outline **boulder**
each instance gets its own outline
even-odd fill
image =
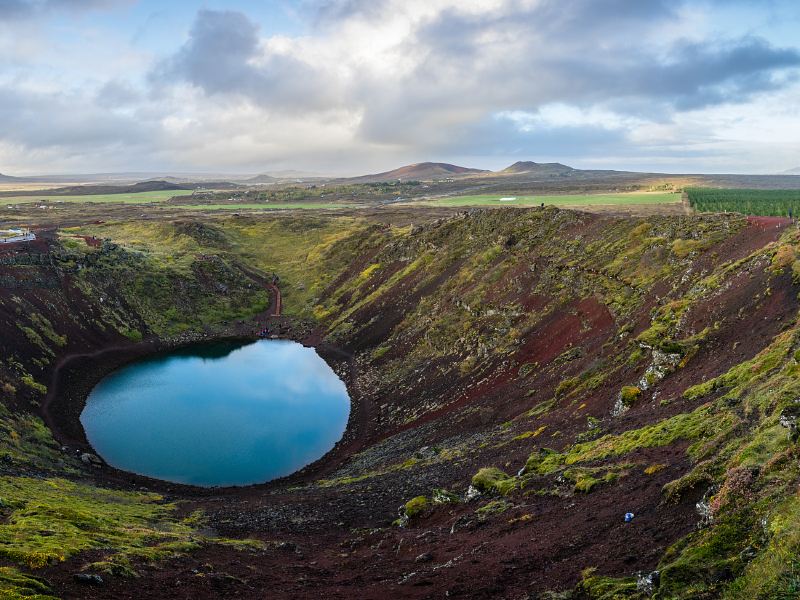
[[[90,453],[83,453],[80,455],[80,459],[84,464],[96,467],[102,466],[102,461],[97,455]]]
[[[104,581],[100,575],[94,574],[82,573],[78,573],[74,575],[74,579],[79,583],[86,585],[91,585],[96,586],[103,585]]]
[[[779,419],[780,425],[787,429],[790,440],[795,441],[800,437],[800,432],[798,429],[798,424],[800,421],[800,403],[796,403],[786,407],[781,411]]]

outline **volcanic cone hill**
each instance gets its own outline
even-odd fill
[[[469,176],[471,175],[490,174],[490,171],[459,166],[446,163],[430,162],[424,162],[404,166],[393,170],[376,174],[350,178],[345,181],[352,183],[377,182],[384,182],[400,180],[418,180],[423,181],[427,180]]]
[[[508,597],[607,598],[787,598],[799,588],[800,514],[797,419],[800,412],[799,231],[785,219],[715,215],[676,217],[621,218],[550,209],[478,210],[401,227],[365,217],[252,216],[160,222],[120,221],[38,232],[37,241],[0,248],[0,596],[115,598],[317,597],[346,598]],[[203,490],[156,482],[96,465],[76,418],[86,393],[99,377],[132,358],[201,340],[253,335],[253,319],[269,315],[274,296],[264,285],[272,271],[280,275],[284,315],[273,322],[282,334],[315,346],[347,383],[354,405],[346,436],[327,457],[285,480],[243,489]]]

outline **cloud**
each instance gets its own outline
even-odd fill
[[[152,133],[150,125],[132,116],[121,115],[101,108],[91,103],[83,95],[52,93],[21,89],[15,86],[0,86],[0,140],[30,150],[59,148],[66,152],[74,151],[84,154],[105,151],[113,147],[135,147],[147,142]]]
[[[740,25],[721,33],[708,24],[724,17],[727,3],[705,2],[602,0],[322,0],[293,3],[308,26],[299,33],[277,33],[275,25],[232,10],[198,10],[185,36],[158,40],[157,50],[137,46],[154,42],[137,34],[142,23],[131,23],[130,47],[114,31],[115,49],[106,69],[101,55],[89,68],[85,46],[64,57],[52,53],[69,47],[62,37],[52,49],[43,27],[40,54],[0,73],[0,149],[14,146],[14,161],[46,152],[108,163],[126,158],[108,150],[118,148],[138,164],[158,162],[195,169],[299,168],[355,172],[393,166],[393,162],[454,157],[571,158],[585,161],[631,157],[727,156],[740,142],[725,140],[734,123],[754,123],[770,100],[782,96],[784,105],[795,107],[800,51],[768,28]],[[82,11],[118,7],[125,0],[0,0],[0,22],[41,16],[54,11]],[[89,16],[81,33],[99,45]],[[788,132],[797,113],[782,117]],[[116,66],[129,49],[130,57],[124,68]],[[738,126],[738,140],[751,135]],[[734,106],[736,117],[722,119]],[[5,29],[23,31],[16,22]],[[167,6],[164,19],[175,18]]]
[[[323,71],[308,63],[298,59],[290,53],[263,47],[257,26],[243,14],[238,12],[201,10],[198,14],[189,34],[189,39],[174,56],[162,62],[151,74],[150,81],[160,86],[183,81],[210,95],[226,95],[244,97],[255,103],[275,109],[291,111],[335,108],[337,103],[331,92],[336,86],[334,81],[327,77]]]
[[[69,11],[76,12],[100,9],[109,9],[131,3],[132,0],[0,0],[0,21],[30,18],[47,14],[56,11]]]
[[[27,16],[30,14],[33,8],[29,2],[25,0],[0,0],[0,20],[8,19],[9,20]]]
[[[317,5],[317,20],[324,24],[315,36],[294,39],[262,38],[258,26],[240,12],[206,10],[199,12],[185,44],[153,72],[150,79],[161,86],[185,82],[209,96],[239,98],[277,114],[343,110],[360,118],[356,136],[363,141],[397,147],[435,149],[499,111],[535,110],[554,101],[583,106],[599,105],[632,110],[662,119],[677,111],[746,100],[759,93],[782,88],[791,80],[786,71],[800,66],[800,51],[776,47],[760,37],[743,37],[720,41],[714,39],[692,40],[679,37],[683,16],[675,2],[658,1],[639,3],[622,0],[580,0],[576,2],[491,0],[466,5],[447,0],[415,1],[386,0],[371,2],[348,0]]]

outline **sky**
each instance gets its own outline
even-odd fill
[[[258,173],[292,169],[323,174],[365,174],[421,161],[440,161],[498,170],[518,160],[557,161],[577,167],[684,173],[775,173],[800,166],[800,4],[795,0],[270,0],[259,1],[117,0],[0,0],[0,173],[15,175],[146,171],[169,172]]]

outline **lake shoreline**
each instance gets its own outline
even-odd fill
[[[169,339],[153,338],[141,342],[102,348],[94,352],[67,355],[60,360],[54,369],[47,395],[40,409],[41,416],[64,451],[73,455],[98,454],[87,439],[80,417],[90,393],[99,382],[116,370],[143,360],[148,360],[178,351],[222,343],[250,344],[261,339],[256,336],[235,331],[213,333],[195,333]],[[192,497],[245,493],[260,489],[273,489],[306,482],[332,471],[354,452],[362,447],[369,420],[363,397],[358,393],[356,364],[352,355],[324,341],[319,333],[287,317],[275,319],[280,322],[282,333],[276,339],[296,342],[315,350],[345,384],[350,401],[350,412],[343,436],[330,450],[317,460],[289,475],[266,482],[244,486],[205,487],[169,482],[118,469],[102,461],[102,466],[93,470],[98,483]]]

